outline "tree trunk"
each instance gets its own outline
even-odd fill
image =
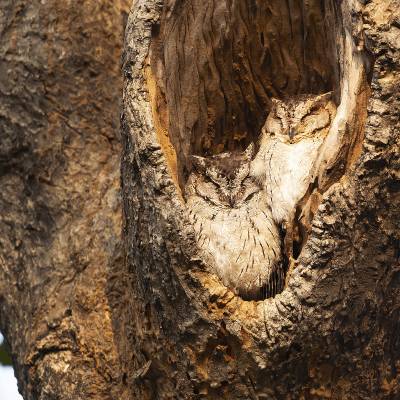
[[[398,149],[399,99],[395,91],[399,81],[398,2],[316,1],[166,1],[137,0],[131,13],[126,33],[122,173],[124,208],[124,237],[131,290],[130,315],[119,315],[118,320],[135,332],[130,341],[134,359],[126,356],[127,381],[136,398],[279,399],[361,399],[396,398],[400,396],[399,381],[399,228],[399,169]],[[208,157],[226,151],[243,150],[250,142],[258,142],[261,128],[271,110],[272,98],[289,99],[301,94],[319,94],[332,91],[338,111],[310,172],[307,192],[293,210],[295,216],[288,234],[301,231],[300,217],[311,207],[310,220],[304,234],[297,238],[298,252],[285,247],[288,264],[285,289],[277,295],[260,301],[245,299],[224,285],[202,254],[186,209],[185,183],[191,172],[190,154]]]
[[[128,12],[127,1],[88,1],[80,2],[0,0],[0,230],[0,328],[9,342],[20,391],[26,399],[108,399],[123,398],[122,374],[115,345],[108,291],[110,266],[119,256],[121,222],[119,180],[120,139],[119,130],[119,99],[121,95],[120,58],[123,36],[123,21]]]
[[[399,164],[400,6],[398,0],[347,1],[211,0],[135,0],[128,19],[123,60],[122,197],[119,192],[120,149],[118,115],[121,86],[119,64],[124,18],[129,1],[38,2],[0,0],[0,94],[1,129],[0,160],[0,328],[9,342],[19,387],[25,399],[391,399],[400,398],[400,306]],[[261,130],[273,109],[273,97],[281,101],[331,92],[337,112],[312,164],[281,238],[286,284],[281,293],[261,299],[246,299],[223,283],[200,249],[187,211],[185,185],[192,171],[191,155],[209,158],[217,154],[244,150],[251,142],[262,148]]]

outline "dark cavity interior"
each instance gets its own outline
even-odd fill
[[[337,9],[333,0],[322,1],[318,0],[200,0],[174,1],[166,1],[160,24],[154,28],[151,52],[151,66],[156,85],[156,108],[163,132],[167,132],[170,141],[176,152],[177,164],[175,171],[179,184],[183,185],[187,177],[188,155],[193,154],[207,156],[225,151],[242,150],[251,142],[256,142],[271,106],[271,97],[282,98],[299,94],[316,94],[339,90],[339,76],[337,38],[339,33]]]

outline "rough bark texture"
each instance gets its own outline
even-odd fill
[[[120,350],[130,348],[135,356],[125,353],[126,382],[135,397],[142,399],[323,399],[393,399],[400,396],[399,291],[399,116],[399,1],[302,2],[174,1],[137,0],[130,15],[126,39],[123,138],[123,195],[125,224],[123,232],[126,250],[129,301],[129,313],[116,314],[115,324],[134,332]],[[347,103],[351,110],[348,122],[328,144],[340,149],[327,159],[329,168],[318,171],[319,206],[312,222],[310,234],[282,293],[264,301],[244,301],[229,291],[206,268],[196,252],[192,232],[186,220],[179,184],[185,177],[186,156],[194,151],[205,154],[238,147],[254,139],[258,125],[268,113],[268,89],[257,98],[257,73],[243,67],[228,73],[234,62],[228,57],[226,65],[220,57],[226,47],[250,49],[259,34],[260,26],[274,27],[279,21],[299,33],[295,20],[286,25],[283,10],[293,10],[296,16],[302,4],[318,20],[324,20],[333,31],[317,30],[305,40],[307,46],[300,45],[283,28],[280,44],[288,65],[294,65],[299,49],[310,49],[309,66],[324,58],[320,47],[335,33],[354,44],[351,52],[336,53],[337,60],[327,60],[320,74],[313,74],[313,68],[300,68],[297,75],[284,68],[289,78],[294,77],[293,87],[271,83],[271,94],[280,96],[333,89],[343,104],[343,72],[357,61],[356,53],[363,49],[367,55],[364,80],[368,85],[358,86],[359,106]],[[240,109],[248,112],[238,117],[245,133],[240,141],[234,141],[234,124],[229,125],[222,117]],[[257,19],[267,3],[283,12],[269,13],[266,25],[258,24]],[[272,62],[254,66],[267,74],[280,63]],[[235,41],[247,28],[252,45]],[[251,91],[229,89],[253,82]],[[240,23],[231,12],[235,7],[240,10]],[[192,44],[192,51],[173,46]],[[265,35],[263,46],[267,47],[271,36]],[[257,57],[251,53],[248,57],[257,65]],[[218,119],[210,118],[210,110],[217,113]],[[211,59],[218,60],[209,69]],[[212,92],[219,81],[221,88]]]
[[[86,0],[79,2],[0,0],[0,329],[9,341],[20,390],[26,399],[392,399],[400,398],[400,248],[399,88],[400,84],[400,4],[398,0],[347,1],[135,0],[129,18],[123,71],[125,80],[124,95],[122,178],[123,250],[120,245],[121,214],[119,188],[119,61],[124,17],[129,1]],[[360,85],[358,107],[351,103],[353,119],[331,140],[335,153],[323,151],[320,162],[330,166],[313,171],[318,179],[315,188],[319,206],[308,237],[283,292],[265,301],[244,301],[225,288],[197,255],[192,232],[186,221],[181,186],[188,173],[187,155],[194,153],[205,155],[243,147],[257,136],[269,110],[271,98],[333,90],[338,101],[343,100],[344,26],[353,46],[371,55],[367,87]]]
[[[121,371],[114,342],[108,293],[110,265],[118,254],[121,224],[119,177],[120,162],[119,107],[121,93],[120,56],[123,39],[123,23],[129,11],[128,1],[50,1],[0,0],[0,328],[10,344],[19,388],[25,399],[109,399],[122,398]]]

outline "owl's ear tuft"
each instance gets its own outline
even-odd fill
[[[199,156],[191,155],[190,158],[190,160],[192,164],[197,171],[201,173],[204,173],[206,168],[206,163],[205,158]]]
[[[244,152],[245,157],[250,161],[251,160],[252,160],[255,154],[255,146],[253,142],[252,141]]]

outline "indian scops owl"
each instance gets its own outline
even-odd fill
[[[281,239],[279,229],[273,221],[270,207],[267,203],[266,192],[258,181],[250,176],[251,162],[254,155],[254,145],[250,145],[244,153],[224,153],[208,158],[192,156],[194,168],[186,184],[185,193],[189,218],[194,227],[196,240],[203,257],[223,283],[245,299],[259,299],[273,295],[282,290],[283,278],[283,271],[281,267]]]
[[[260,141],[260,149],[252,164],[251,176],[256,177],[267,191],[268,203],[271,207],[273,219],[277,225],[288,222],[293,219],[296,207],[307,191],[312,179],[312,171],[318,155],[318,151],[328,132],[336,112],[336,107],[331,98],[333,93],[329,92],[321,95],[305,95],[295,96],[287,100],[281,100],[273,99],[273,105],[262,131]]]

